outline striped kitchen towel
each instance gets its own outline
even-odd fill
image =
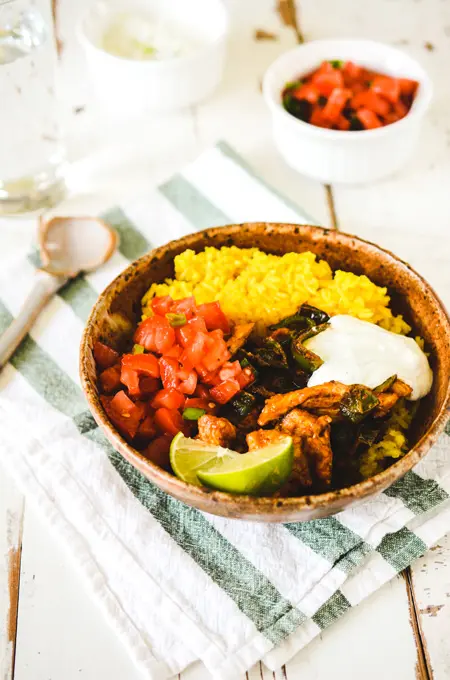
[[[95,424],[81,392],[78,375],[78,347],[85,320],[99,293],[128,263],[152,247],[197,229],[233,222],[258,220],[312,222],[302,210],[262,183],[227,145],[220,143],[159,188],[124,205],[114,207],[103,216],[120,234],[120,249],[102,270],[71,281],[51,302],[0,376],[0,457],[36,508],[43,513],[85,578],[87,585],[145,677],[157,680],[171,677],[193,662],[200,659],[215,678],[236,680],[260,658],[271,670],[279,667],[321,632],[427,550],[450,527],[450,438],[446,433],[420,465],[380,496],[328,519],[288,525],[251,524],[207,515],[180,503],[155,487],[113,450]],[[12,268],[6,251],[1,252],[0,331],[9,324],[34,280],[33,258],[20,257]]]

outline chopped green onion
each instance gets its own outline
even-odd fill
[[[132,351],[132,354],[136,355],[137,354],[142,354],[145,352],[145,348],[142,345],[138,344],[134,344]]]
[[[168,320],[171,327],[179,327],[184,326],[187,322],[186,315],[182,313],[168,313],[165,315]]]
[[[343,64],[343,61],[341,60],[329,60],[329,62],[333,67],[334,69],[338,69],[342,68]]]
[[[183,415],[182,413],[184,419],[194,421],[198,420],[201,416],[203,416],[206,412],[205,410],[200,408],[189,407],[185,409],[184,408]]]

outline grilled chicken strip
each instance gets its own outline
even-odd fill
[[[273,420],[277,419],[289,411],[301,405],[304,409],[317,411],[319,414],[323,414],[335,417],[339,415],[339,404],[343,397],[349,391],[349,386],[343,384],[336,381],[331,381],[319,385],[283,394],[278,394],[267,400],[258,420],[258,425],[263,426]]]
[[[406,398],[410,396],[412,392],[412,388],[406,383],[400,379],[397,378],[391,387],[389,391],[395,394],[400,397],[406,397]]]
[[[399,379],[397,379],[388,391],[377,395],[380,403],[373,412],[374,417],[377,418],[385,417],[394,406],[400,398],[409,397],[412,392],[412,388],[403,381]]]
[[[286,436],[278,430],[265,430],[261,429],[249,433],[246,437],[246,441],[248,446],[248,450],[252,451],[274,444],[278,442]]]
[[[236,325],[233,329],[231,337],[227,341],[228,350],[232,356],[244,345],[251,333],[255,325],[252,321],[249,323]]]
[[[317,416],[300,409],[294,409],[284,417],[280,427],[282,431],[293,436],[296,440],[300,439],[303,457],[303,461],[308,465],[308,460],[313,468],[315,476],[320,483],[326,487],[330,486],[332,475],[332,462],[333,456],[330,441],[330,424],[333,419],[329,416]]]
[[[228,447],[236,437],[236,429],[232,423],[225,418],[221,418],[214,416],[205,414],[198,419],[198,438],[204,442],[213,445]]]

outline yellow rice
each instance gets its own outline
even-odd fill
[[[377,324],[392,332],[407,334],[411,329],[401,316],[394,316],[389,306],[390,298],[385,287],[376,286],[367,276],[338,270],[334,274],[326,261],[317,259],[312,252],[290,253],[280,256],[265,253],[256,248],[242,249],[233,246],[218,248],[208,247],[198,254],[189,249],[174,258],[175,277],[160,284],[153,284],[142,299],[143,317],[151,316],[151,301],[154,296],[170,295],[174,300],[193,295],[199,304],[218,300],[227,317],[238,323],[256,321],[258,331],[262,332],[266,327],[293,313],[304,303],[312,304],[331,315],[349,314],[363,320]],[[403,402],[392,413],[385,436],[380,442],[368,448],[362,456],[360,470],[363,477],[371,476],[383,469],[383,459],[401,457],[408,449],[405,433],[413,416]]]

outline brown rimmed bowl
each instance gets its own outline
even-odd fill
[[[267,522],[305,521],[330,515],[381,492],[400,478],[423,458],[444,428],[450,410],[450,320],[440,300],[428,283],[407,264],[389,252],[359,238],[315,226],[265,223],[245,223],[202,231],[171,242],[148,253],[133,263],[108,286],[98,299],[89,317],[82,339],[80,353],[80,368],[82,385],[94,418],[108,439],[124,458],[159,487],[176,498],[203,511],[228,517]],[[125,349],[140,318],[142,297],[151,284],[173,276],[173,257],[189,248],[199,252],[207,246],[226,246],[257,247],[264,251],[277,254],[310,250],[329,263],[333,270],[340,269],[366,275],[377,284],[388,287],[394,312],[403,314],[416,333],[425,339],[434,375],[433,390],[421,403],[410,431],[411,448],[407,454],[386,470],[353,486],[317,495],[285,498],[238,496],[189,485],[158,467],[131,446],[113,427],[102,408],[97,387],[96,370],[92,349],[97,339],[121,351]]]

